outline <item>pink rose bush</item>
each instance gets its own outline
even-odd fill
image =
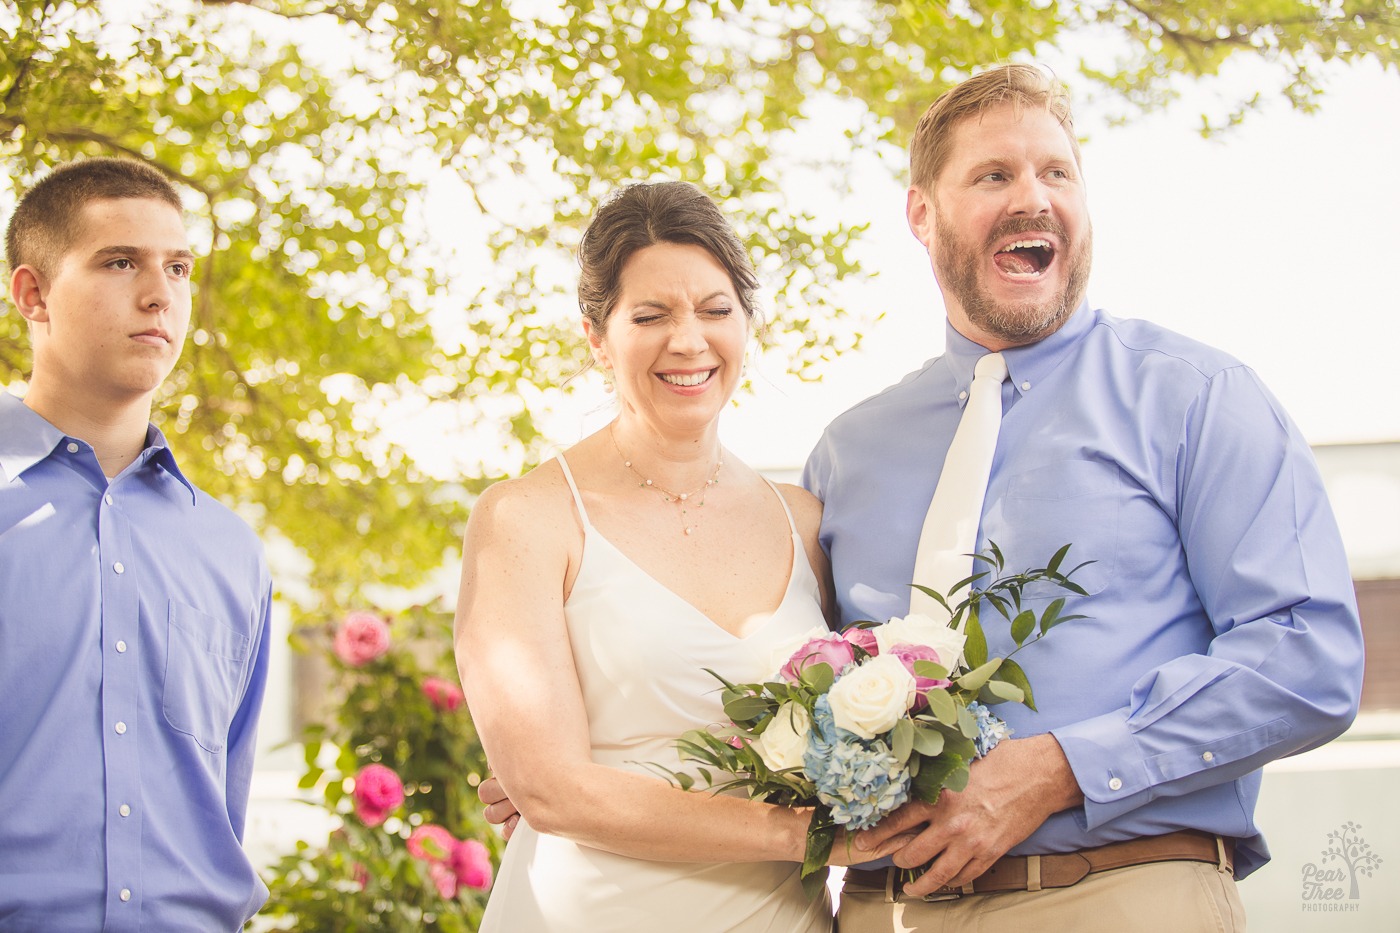
[[[433,824],[426,824],[415,829],[408,840],[407,849],[412,856],[429,863],[428,876],[443,898],[455,897],[461,885],[480,891],[489,888],[492,880],[492,868],[489,851],[477,840],[458,840],[443,827]]]
[[[381,764],[369,764],[356,775],[353,794],[356,815],[368,826],[377,826],[383,823],[392,811],[405,801],[404,783],[393,770]]]
[[[397,607],[392,617],[376,610],[324,616],[321,626],[299,628],[295,646],[319,651],[330,677],[317,721],[308,723],[302,757],[307,767],[298,784],[317,796],[316,802],[338,824],[319,839],[304,839],[265,874],[271,893],[262,913],[276,928],[347,933],[351,931],[464,931],[476,928],[504,841],[488,830],[475,789],[489,770],[454,671],[452,614],[434,602]]]
[[[427,677],[422,684],[422,689],[432,705],[438,710],[451,713],[461,707],[464,702],[464,696],[460,686],[444,678],[436,677]]]
[[[450,857],[449,863],[459,884],[477,890],[486,890],[490,888],[493,876],[493,870],[490,854],[485,845],[476,839],[468,839],[459,842],[454,848]]]
[[[361,667],[384,656],[390,648],[390,634],[387,620],[371,612],[358,611],[349,613],[335,633],[333,645],[334,652],[340,661],[350,667]]]

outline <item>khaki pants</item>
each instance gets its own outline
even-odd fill
[[[842,891],[837,921],[837,933],[1091,933],[1244,933],[1244,916],[1233,876],[1216,865],[1204,862],[1172,861],[1139,865],[1091,874],[1075,885],[1062,888],[962,896],[956,899],[928,902],[896,893],[891,900],[884,891],[849,882]]]

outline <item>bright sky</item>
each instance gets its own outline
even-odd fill
[[[1316,115],[1297,114],[1280,101],[1221,138],[1204,140],[1195,132],[1202,110],[1218,108],[1217,98],[1201,93],[1125,127],[1106,127],[1094,108],[1076,100],[1096,246],[1089,300],[1117,316],[1146,318],[1231,352],[1258,371],[1313,444],[1400,440],[1400,409],[1392,389],[1400,372],[1393,359],[1400,340],[1400,299],[1394,286],[1393,229],[1400,200],[1400,76],[1365,66],[1338,72]],[[820,385],[783,377],[780,363],[769,360],[750,366],[757,392],[724,417],[723,440],[734,452],[758,467],[800,467],[827,421],[917,367],[943,350],[944,314],[925,253],[905,227],[902,185],[857,162],[855,189],[849,196],[826,195],[817,208],[873,223],[863,252],[865,267],[879,276],[850,289],[852,306],[886,314],[868,329],[863,347],[834,361]],[[611,410],[595,379],[553,426],[557,440],[565,446],[606,422]]]

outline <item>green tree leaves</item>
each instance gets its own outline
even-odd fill
[[[862,228],[826,222],[793,208],[782,185],[787,168],[814,163],[839,191],[845,156],[804,152],[802,131],[831,99],[849,102],[848,151],[902,146],[924,108],[947,86],[984,63],[1037,54],[1087,31],[1118,37],[1119,62],[1084,70],[1134,108],[1162,103],[1180,79],[1213,75],[1232,57],[1264,61],[1298,107],[1316,104],[1320,63],[1371,56],[1394,68],[1400,27],[1394,0],[1315,5],[1291,0],[1246,0],[1231,4],[982,0],[952,5],[892,0],[773,2],[769,0],[565,0],[507,4],[430,0],[15,0],[0,9],[0,155],[14,196],[55,162],[85,155],[122,155],[154,164],[184,187],[200,262],[191,341],[159,400],[158,417],[197,482],[279,532],[312,558],[314,589],[346,605],[364,583],[412,584],[453,553],[471,497],[491,481],[538,460],[544,441],[537,425],[582,359],[572,304],[572,249],[598,198],[623,181],[663,177],[693,180],[714,193],[750,245],[771,295],[771,344],[806,378],[858,338],[831,288],[860,272],[852,250]],[[396,429],[409,412],[458,407],[483,436],[435,441],[459,449],[435,475],[413,460]],[[17,314],[0,315],[0,384],[24,379],[28,342]]]

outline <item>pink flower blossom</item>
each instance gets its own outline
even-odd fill
[[[487,890],[492,884],[492,865],[489,853],[485,846],[477,840],[470,839],[459,842],[454,848],[450,860],[450,864],[457,881],[464,886],[479,890]]]
[[[348,614],[336,632],[333,647],[336,655],[346,666],[361,667],[383,656],[389,648],[390,638],[388,623],[384,618],[370,612],[359,611]]]
[[[861,648],[873,657],[878,656],[880,652],[877,638],[872,629],[853,626],[843,631],[841,637],[852,644]]]
[[[916,698],[914,708],[915,710],[923,708],[927,703],[925,693],[930,689],[947,687],[951,682],[946,679],[938,679],[921,676],[915,672],[915,662],[921,660],[929,661],[944,666],[944,662],[940,657],[938,651],[930,646],[902,643],[892,647],[890,653],[901,661],[904,666],[915,679]]]
[[[403,782],[393,770],[381,764],[371,764],[362,769],[355,778],[353,797],[357,816],[368,826],[377,826],[383,823],[391,812],[405,800]]]
[[[427,677],[422,684],[422,689],[432,705],[440,711],[451,712],[459,708],[464,702],[464,696],[460,686],[446,679],[437,677]]]
[[[450,857],[457,843],[456,838],[444,827],[434,824],[424,824],[413,830],[406,844],[407,849],[413,857],[432,862],[446,862]]]
[[[790,682],[797,682],[805,669],[816,664],[827,663],[832,669],[833,673],[838,674],[854,660],[854,653],[850,643],[839,635],[829,634],[810,639],[795,651],[780,672],[780,676]]]
[[[451,867],[444,863],[434,862],[428,866],[428,875],[443,899],[450,899],[456,897],[458,886],[458,879]]]

